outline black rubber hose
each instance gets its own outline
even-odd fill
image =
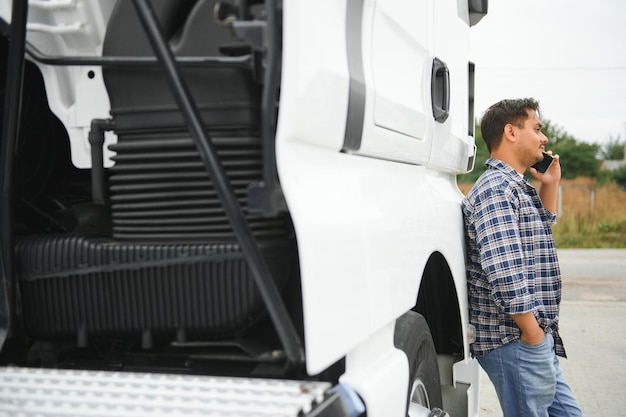
[[[0,231],[1,253],[0,261],[3,271],[4,283],[0,281],[0,347],[7,333],[17,329],[16,324],[20,315],[17,303],[16,279],[13,269],[13,216],[12,209],[13,199],[12,192],[13,162],[16,142],[19,135],[20,116],[23,80],[26,27],[28,11],[28,1],[14,0],[12,6],[12,17],[10,31],[10,41],[8,51],[6,82],[6,94],[4,98],[4,108],[0,154],[2,159],[0,163],[0,185],[1,189],[0,202]]]
[[[92,191],[92,200],[95,205],[104,205],[106,200],[105,185],[105,176],[103,152],[103,147],[105,139],[105,132],[113,129],[115,123],[110,119],[92,119],[90,131],[88,135],[88,139],[90,144],[92,165],[91,173]]]

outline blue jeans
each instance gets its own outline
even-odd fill
[[[495,387],[498,398],[505,417],[582,417],[582,413],[569,387],[564,380],[554,349],[554,342],[551,334],[546,334],[543,341],[536,345],[528,345],[518,340],[509,343],[478,358],[479,363],[488,375]]]

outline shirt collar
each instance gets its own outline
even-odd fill
[[[500,160],[492,158],[489,158],[485,164],[488,168],[493,169],[499,170],[512,179],[516,182],[525,185],[530,185],[529,181],[524,175],[519,173],[508,164]]]

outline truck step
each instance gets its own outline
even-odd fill
[[[113,417],[140,416],[210,416],[221,417],[256,416],[261,417],[304,416],[311,413],[327,399],[326,394],[331,385],[325,382],[198,376],[166,374],[23,368],[15,367],[1,367],[0,372],[0,416],[109,416]]]

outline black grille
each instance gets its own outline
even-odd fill
[[[120,240],[175,240],[234,241],[235,237],[225,212],[211,180],[206,172],[192,139],[184,133],[140,132],[119,135],[119,143],[110,147],[116,154],[109,181],[113,230],[113,237]],[[251,212],[247,206],[247,189],[250,184],[261,181],[262,177],[261,143],[258,137],[243,135],[223,135],[212,134],[212,140],[225,171],[255,237],[262,240],[280,238],[290,234],[285,216],[269,217]]]
[[[258,321],[265,309],[247,264],[237,244],[142,244],[117,242],[107,238],[88,238],[76,236],[49,236],[20,239],[16,244],[17,266],[23,305],[25,327],[30,336],[49,338],[76,337],[81,346],[91,337],[160,336],[186,341],[188,337],[219,338],[241,331]],[[261,246],[260,250],[279,289],[283,288],[294,265],[295,247],[290,240],[276,241]]]

